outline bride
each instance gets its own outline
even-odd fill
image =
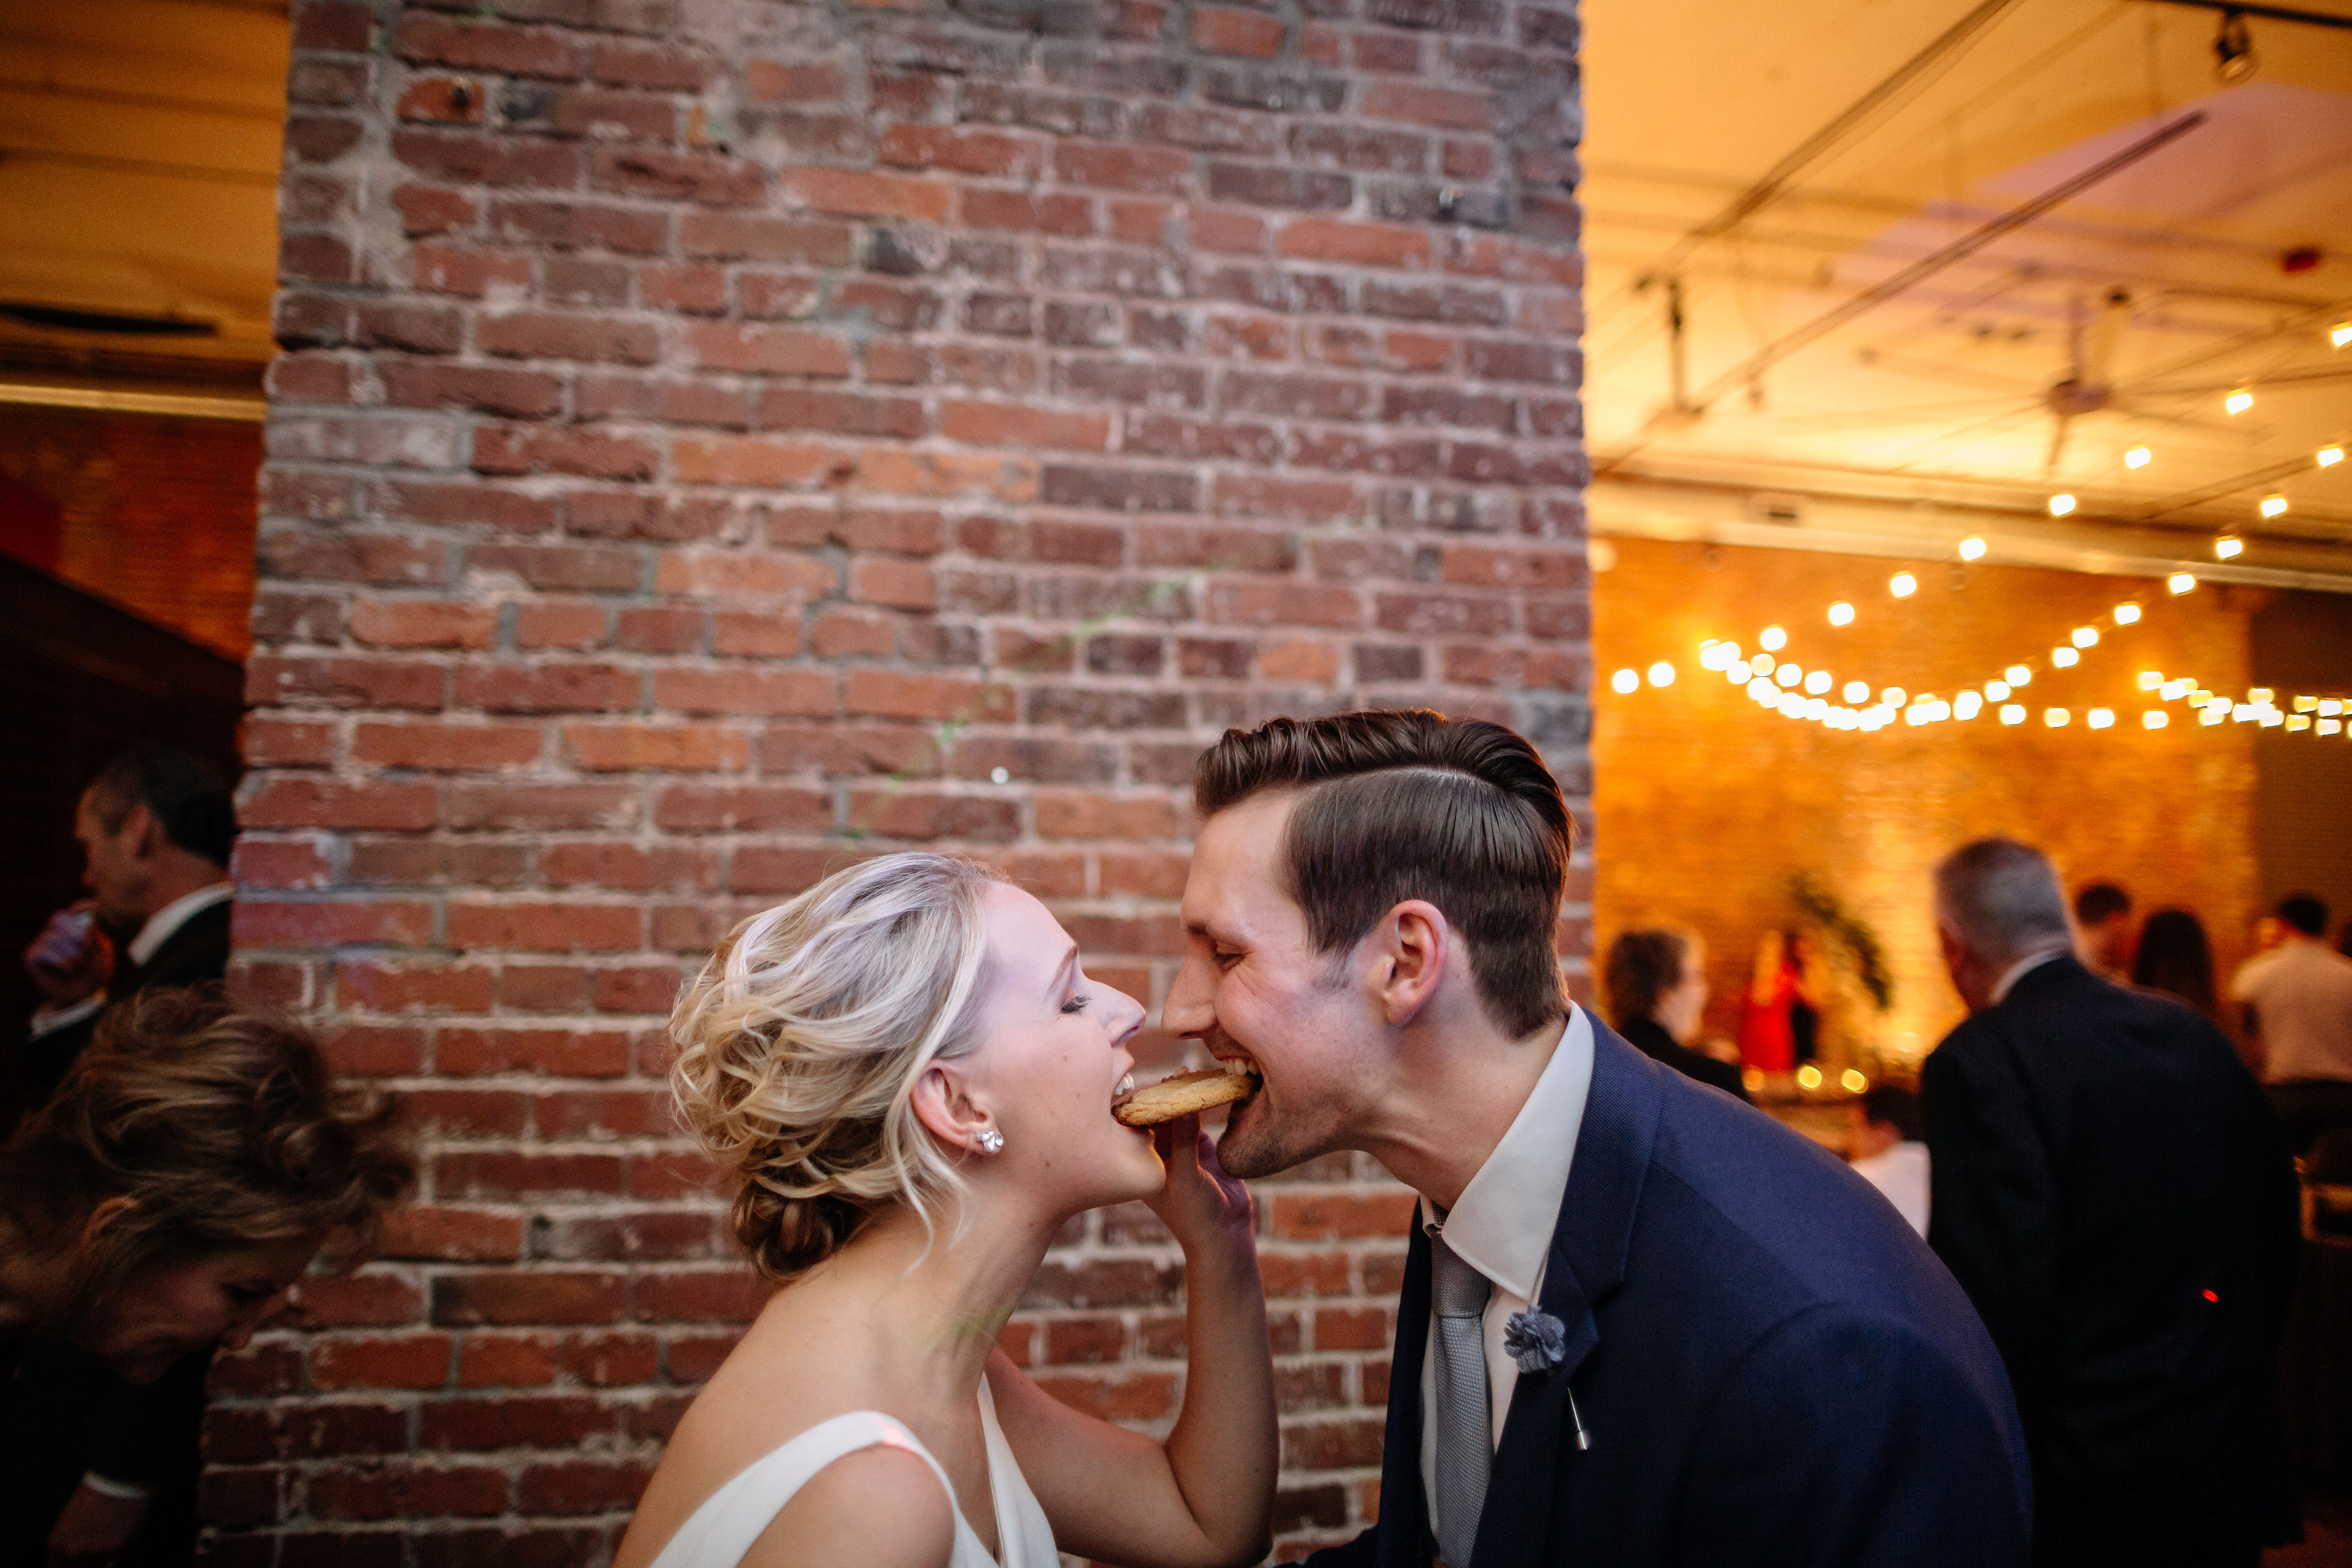
[[[1252,1564],[1265,1555],[1277,1454],[1268,1347],[1245,1189],[1222,1172],[1194,1118],[1140,1133],[1111,1117],[1143,1014],[1136,1001],[1086,978],[1074,942],[1038,900],[966,860],[909,852],[866,861],[738,926],[677,1005],[673,1089],[684,1115],[733,1187],[732,1227],[776,1292],[681,1420],[615,1558],[615,1568],[766,1568],[813,1563],[895,1568],[1055,1568],[1057,1549],[1140,1568]],[[1066,1220],[1087,1208],[1143,1198],[1183,1247],[1190,1365],[1181,1413],[1163,1442],[1084,1415],[1055,1400],[996,1349],[997,1336]]]

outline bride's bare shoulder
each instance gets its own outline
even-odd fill
[[[920,1456],[899,1447],[878,1446],[845,1454],[811,1477],[740,1560],[740,1568],[801,1568],[809,1563],[856,1568],[949,1568],[956,1540],[954,1507],[936,1474]]]

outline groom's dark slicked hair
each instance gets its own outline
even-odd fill
[[[1559,785],[1529,742],[1502,725],[1417,710],[1352,712],[1310,720],[1276,719],[1252,731],[1231,730],[1195,763],[1195,805],[1205,818],[1267,790],[1306,790],[1287,823],[1283,866],[1290,894],[1306,913],[1312,942],[1325,954],[1349,950],[1397,902],[1418,898],[1434,905],[1466,941],[1478,992],[1491,1017],[1512,1037],[1527,1035],[1564,1015],[1567,1002],[1556,956],[1555,931],[1566,885],[1572,838],[1571,820]]]

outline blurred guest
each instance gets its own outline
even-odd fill
[[[2275,910],[2279,944],[2244,964],[2231,982],[2231,995],[2243,1006],[2245,1028],[2257,1049],[2263,1075],[2298,1154],[2322,1132],[2352,1124],[2352,959],[2328,949],[2326,939],[2328,911],[2324,902],[2310,894],[2294,894],[2282,900]]]
[[[1935,871],[1935,902],[1945,963],[1970,1014],[1927,1058],[1921,1084],[1933,1174],[1929,1240],[1975,1302],[2011,1375],[2034,1467],[2036,1564],[2255,1564],[2261,1546],[2296,1538],[2298,1506],[2278,1410],[2276,1363],[2300,1232],[2296,1179],[2275,1114],[2217,1028],[2184,1005],[2107,983],[2075,958],[2066,904],[2048,860],[2023,844],[1987,838],[1955,851]]]
[[[31,1019],[22,1050],[23,1076],[35,1107],[52,1094],[91,1039],[108,1006],[150,989],[218,983],[225,974],[230,946],[232,886],[226,868],[236,828],[228,779],[205,758],[168,747],[143,745],[109,761],[79,797],[75,822],[89,897],[55,916],[23,956],[44,1001]],[[112,1411],[104,1426],[146,1435],[138,1455],[113,1454],[93,1485],[121,1489],[105,1513],[121,1519],[143,1503],[131,1492],[161,1490],[167,1505],[149,1511],[152,1536],[175,1510],[167,1504],[193,1489],[209,1348],[136,1390],[126,1387],[98,1358],[60,1342],[42,1342],[25,1352],[15,1404],[30,1427],[68,1434],[93,1410]],[[77,1451],[62,1436],[53,1452]]]
[[[1792,1058],[1800,1064],[1816,1059],[1819,1055],[1821,1007],[1827,992],[1825,970],[1819,946],[1809,931],[1800,927],[1785,933],[1783,944],[1791,975],[1791,994],[1788,1005]]]
[[[1746,1100],[1740,1068],[1691,1048],[1709,994],[1704,973],[1704,947],[1696,934],[1678,927],[1658,927],[1623,931],[1612,945],[1604,963],[1602,981],[1612,1021],[1627,1042],[1687,1077]]]
[[[1915,1091],[1900,1085],[1884,1084],[1873,1087],[1851,1103],[1853,1121],[1848,1157],[1853,1170],[1876,1186],[1916,1232],[1927,1234],[1930,1210],[1930,1163],[1918,1097]]]
[[[1785,934],[1778,930],[1768,930],[1759,939],[1749,982],[1742,992],[1738,1033],[1738,1052],[1745,1068],[1766,1073],[1788,1072],[1794,1067],[1794,1039],[1790,1010],[1796,993],[1796,974],[1789,962]]]
[[[2117,984],[2128,984],[2133,963],[2132,901],[2128,893],[2115,882],[2098,881],[2083,886],[2075,896],[2074,910],[2083,962],[2095,972]]]
[[[59,1093],[0,1147],[0,1338],[26,1342],[16,1378],[0,1380],[0,1563],[115,1559],[123,1563],[187,1563],[194,1542],[194,1429],[164,1422],[122,1392],[173,1375],[221,1344],[236,1349],[314,1259],[352,1261],[371,1246],[383,1213],[410,1183],[414,1163],[380,1098],[337,1089],[311,1037],[289,1025],[232,1013],[196,994],[156,991],[109,1012]],[[82,1374],[86,1363],[110,1369],[123,1384],[94,1384]]]
[[[2194,913],[2181,909],[2164,909],[2152,913],[2144,923],[2133,956],[2129,981],[2136,986],[2173,995],[2211,1020],[2218,1017],[2214,973],[2209,941],[2202,924]]]
[[[222,979],[229,952],[231,885],[226,868],[236,828],[228,780],[215,763],[168,746],[145,746],[125,752],[105,765],[79,799],[74,830],[84,852],[84,882],[91,896],[54,916],[24,955],[26,969],[44,997],[26,1036],[23,1064],[37,1103],[52,1092],[90,1037],[104,1006],[148,986],[182,986]]]

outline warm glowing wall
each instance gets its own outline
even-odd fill
[[[2177,902],[2206,921],[2223,976],[2247,952],[2257,903],[2252,727],[2201,728],[2181,704],[2154,704],[2137,689],[2140,670],[2193,676],[2213,690],[2244,689],[2248,621],[2263,595],[2208,586],[2176,600],[2152,582],[2053,571],[1943,565],[1785,551],[1623,540],[1612,569],[1595,578],[1596,921],[1601,943],[1631,923],[1664,916],[1694,925],[1710,945],[1711,1028],[1727,1032],[1759,933],[1790,918],[1788,875],[1811,869],[1877,931],[1897,976],[1895,1009],[1875,1025],[1880,1047],[1905,1055],[1928,1049],[1959,1014],[1936,954],[1927,878],[1937,857],[1972,836],[2007,833],[2047,848],[2068,881],[2120,880],[2145,910]],[[1697,661],[1703,638],[1732,638],[1750,649],[1768,623],[1789,629],[1787,657],[1850,679],[1950,695],[2053,643],[2126,597],[2146,605],[2146,618],[2027,689],[2032,721],[2006,729],[1992,718],[1853,734],[1771,714]],[[1677,668],[1673,686],[1621,696],[1607,688],[1608,673],[1663,659]],[[1889,575],[1907,565],[1922,585],[1907,601],[1888,595]],[[1855,624],[1833,630],[1824,609],[1840,599],[1857,606]],[[2149,705],[2170,707],[2171,727],[2151,734],[2138,721]],[[2084,711],[2102,704],[2117,711],[2116,729],[2088,731]],[[2063,703],[2074,715],[2065,730],[2045,728],[2042,710]]]

